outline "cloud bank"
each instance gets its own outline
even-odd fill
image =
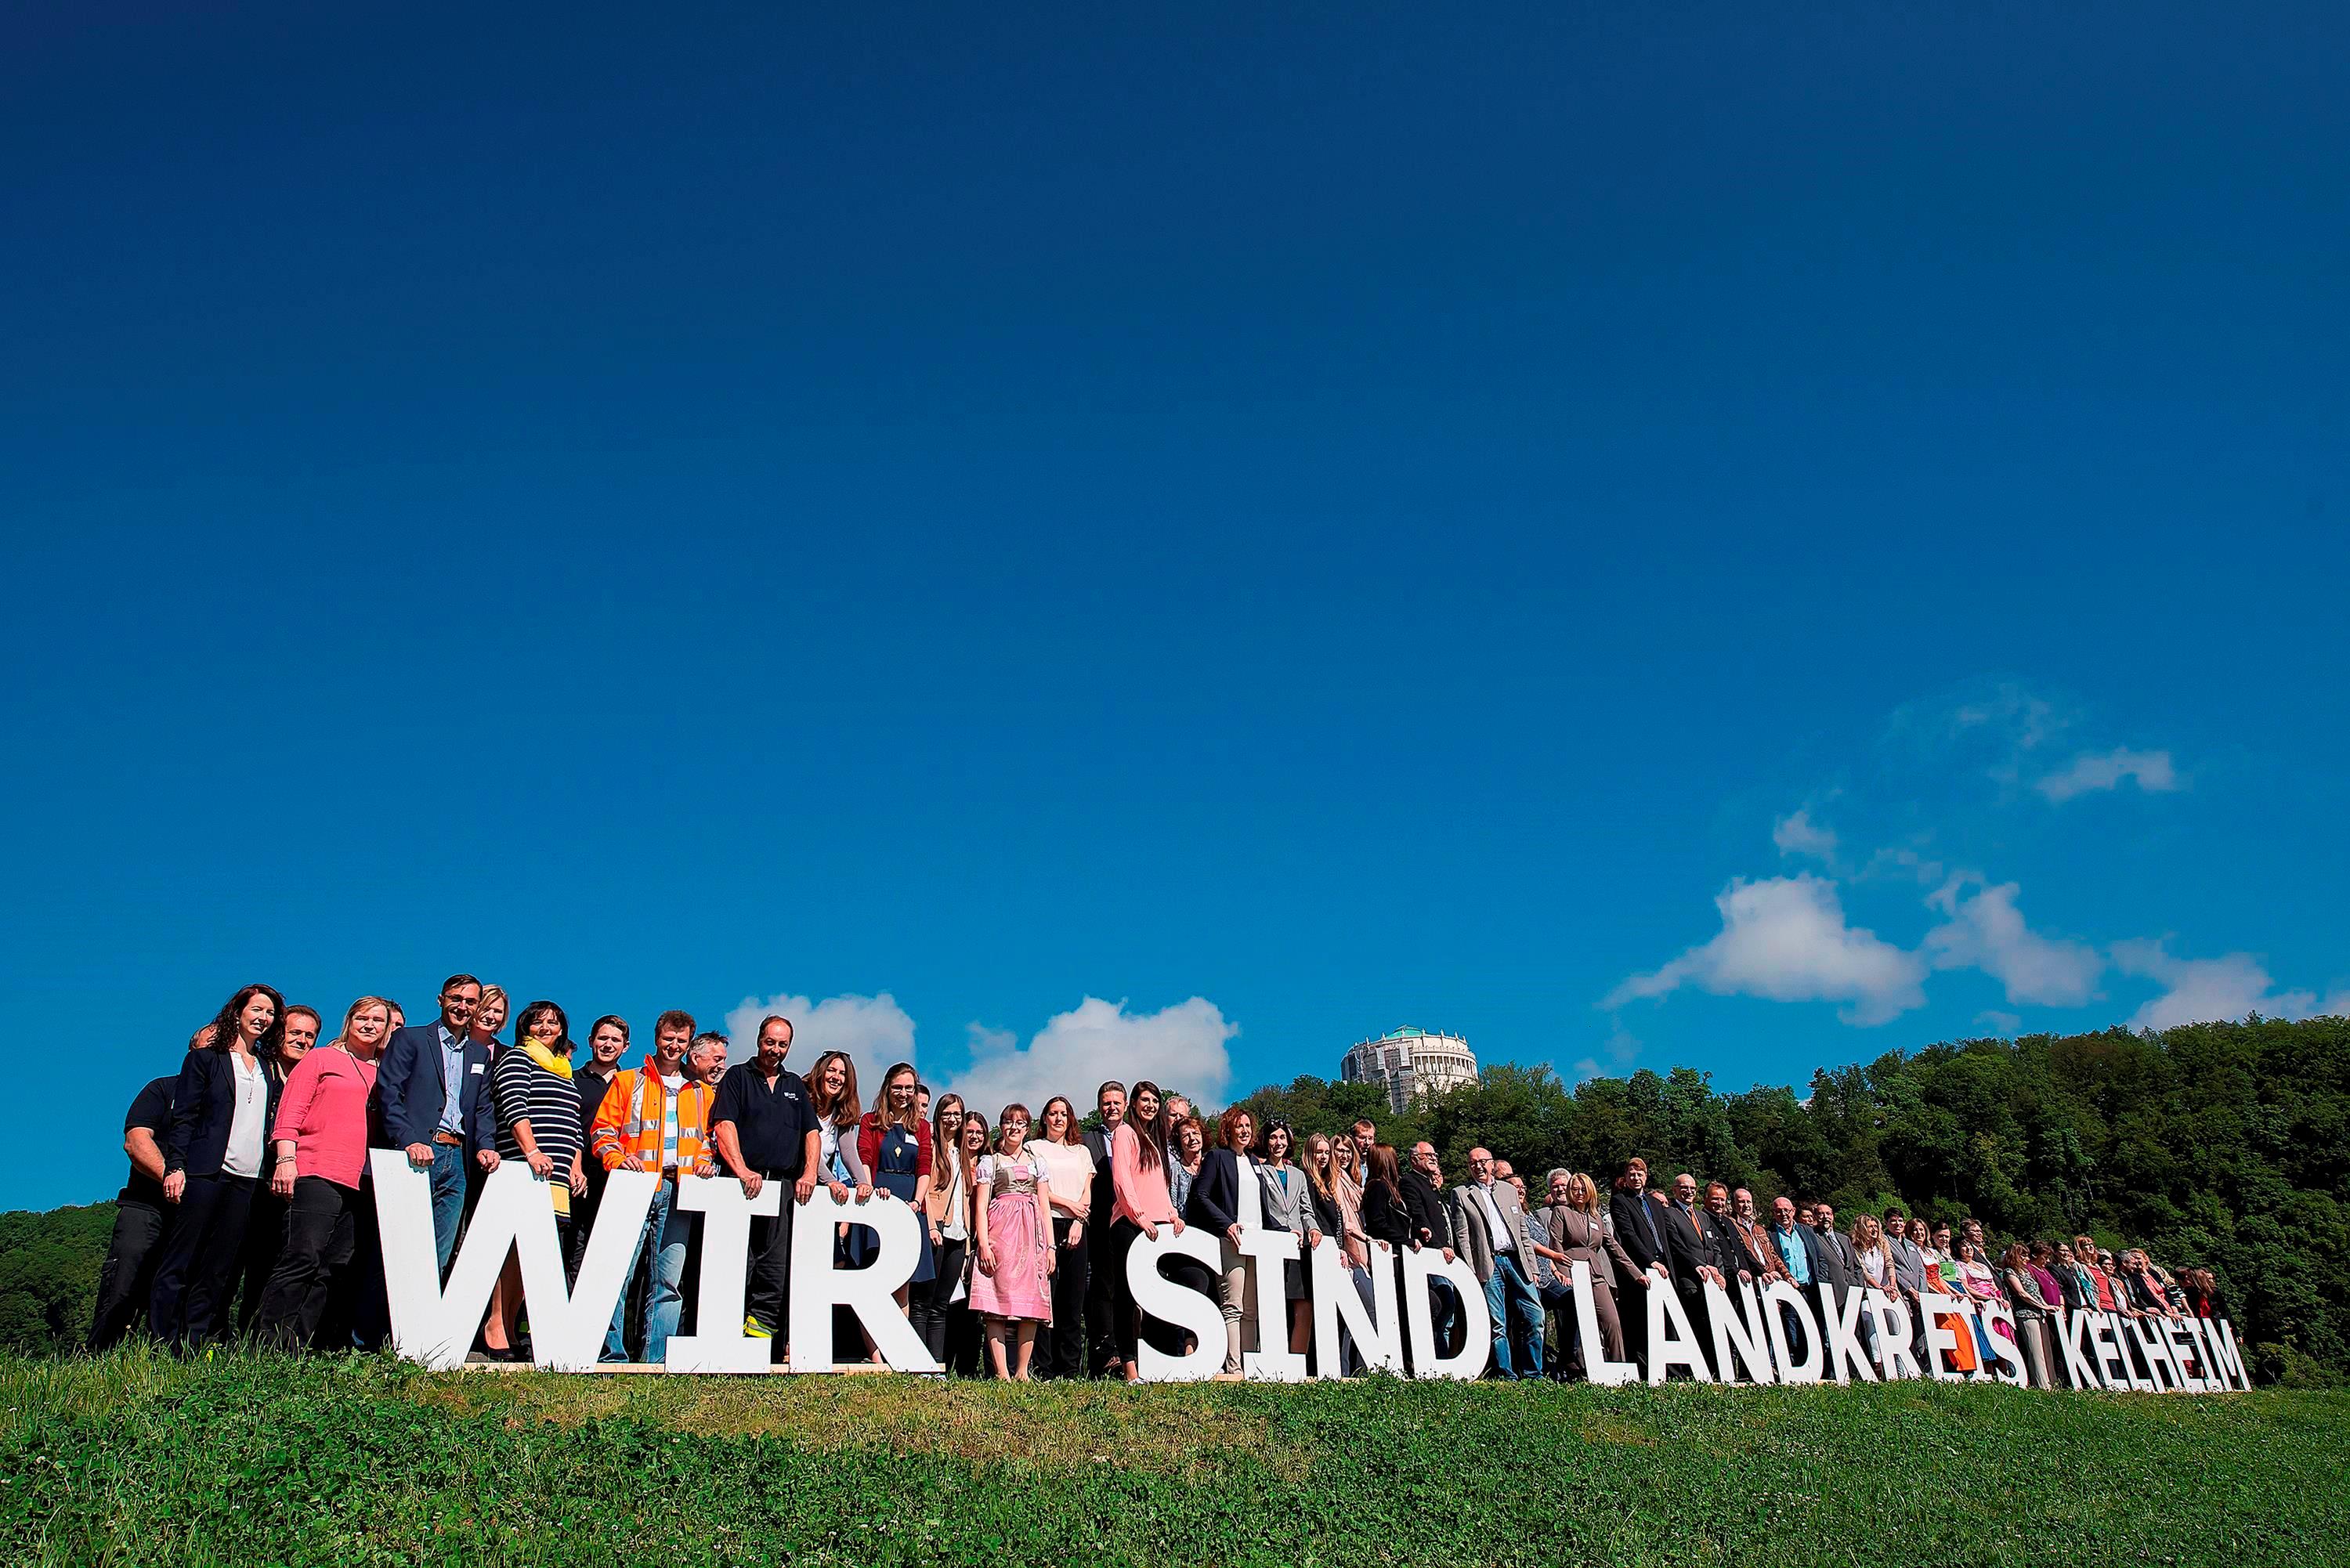
[[[766,1014],[780,1014],[794,1022],[794,1044],[786,1063],[795,1070],[805,1073],[819,1055],[833,1049],[846,1052],[855,1064],[860,1094],[868,1108],[889,1065],[899,1061],[915,1061],[915,1023],[888,991],[872,996],[843,994],[816,1002],[804,995],[783,993],[765,997],[747,996],[726,1014],[725,1027],[731,1040],[730,1060],[742,1061],[754,1054],[757,1031]]]
[[[1778,1001],[1832,1001],[1845,1003],[1838,1016],[1855,1024],[1877,1025],[1925,1002],[1922,981],[1928,969],[1924,960],[1846,922],[1834,882],[1806,874],[1758,880],[1734,879],[1714,900],[1723,924],[1721,933],[1649,974],[1632,976],[1613,991],[1602,1005],[1613,1008],[1635,999],[1662,997],[1688,983],[1718,994],[1743,994]]]
[[[1130,1012],[1126,1004],[1087,995],[1074,1010],[1055,1015],[1023,1047],[1014,1032],[971,1025],[972,1061],[969,1068],[951,1075],[947,1086],[962,1094],[971,1107],[993,1116],[1004,1105],[1019,1100],[1035,1114],[1048,1096],[1066,1093],[1085,1113],[1096,1085],[1107,1077],[1129,1083],[1140,1077],[1188,1095],[1203,1108],[1221,1107],[1228,1096],[1233,1070],[1226,1044],[1240,1033],[1214,1003],[1197,996],[1151,1013]]]

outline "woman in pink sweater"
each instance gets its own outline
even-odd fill
[[[286,1202],[284,1246],[263,1296],[255,1331],[261,1342],[293,1350],[308,1347],[326,1307],[335,1273],[351,1258],[369,1140],[369,1102],[376,1079],[377,1059],[390,1028],[390,1003],[371,995],[351,1004],[338,1039],[304,1055],[286,1081],[270,1140],[275,1156],[270,1189]]]
[[[1162,1225],[1180,1234],[1183,1226],[1172,1205],[1166,1172],[1165,1131],[1161,1125],[1163,1096],[1157,1085],[1144,1080],[1132,1085],[1128,1115],[1114,1133],[1111,1147],[1113,1207],[1107,1234],[1105,1265],[1109,1271],[1117,1359],[1110,1363],[1110,1375],[1139,1382],[1138,1347],[1139,1328],[1139,1312],[1127,1280],[1126,1255],[1138,1237],[1156,1238]]]

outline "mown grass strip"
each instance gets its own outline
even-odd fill
[[[2199,1399],[2043,1395],[2000,1388],[1648,1389],[1367,1383],[1305,1386],[1003,1386],[892,1377],[722,1379],[431,1376],[395,1363],[227,1355],[184,1366],[135,1350],[90,1362],[0,1361],[0,1544],[13,1563],[2332,1563],[2350,1533],[2342,1456],[2350,1444],[2350,1394],[2282,1391]]]

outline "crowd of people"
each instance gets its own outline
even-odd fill
[[[630,1066],[631,1026],[614,1014],[594,1020],[582,1050],[560,1005],[538,1000],[515,1012],[504,991],[461,973],[443,982],[432,1020],[413,1025],[389,998],[360,997],[322,1044],[323,1015],[261,984],[244,986],[192,1037],[180,1071],[145,1085],[125,1119],[130,1160],[88,1342],[104,1349],[138,1327],[179,1350],[237,1336],[287,1349],[376,1348],[390,1334],[369,1152],[394,1149],[430,1181],[434,1246],[444,1278],[484,1179],[504,1161],[521,1161],[544,1181],[575,1278],[610,1171],[660,1174],[606,1337],[604,1360],[659,1362],[694,1311],[700,1216],[675,1201],[683,1175],[787,1188],[777,1216],[754,1220],[742,1333],[785,1349],[795,1212],[822,1185],[840,1202],[906,1203],[919,1218],[920,1258],[895,1301],[932,1356],[953,1373],[1009,1378],[1139,1377],[1141,1343],[1178,1355],[1201,1348],[1186,1333],[1138,1311],[1124,1265],[1137,1240],[1195,1227],[1215,1239],[1218,1267],[1170,1253],[1162,1272],[1217,1303],[1224,1334],[1219,1377],[1239,1378],[1251,1350],[1305,1351],[1312,1335],[1315,1271],[1293,1261],[1260,1287],[1249,1228],[1288,1230],[1311,1250],[1334,1241],[1346,1283],[1368,1306],[1374,1273],[1424,1248],[1465,1262],[1487,1305],[1492,1376],[1580,1378],[1591,1356],[1648,1364],[1646,1291],[1669,1290],[1701,1330],[1708,1290],[1783,1281],[1808,1297],[1869,1288],[1906,1303],[1921,1366],[1938,1302],[2003,1303],[2030,1382],[2062,1386],[2061,1320],[2083,1310],[2155,1317],[2220,1316],[2215,1280],[2078,1235],[1993,1243],[1978,1221],[1930,1225],[1893,1207],[1842,1225],[1832,1204],[1777,1196],[1765,1217],[1750,1191],[1680,1174],[1660,1192],[1636,1157],[1606,1186],[1584,1171],[1548,1170],[1536,1195],[1506,1158],[1472,1148],[1464,1179],[1449,1184],[1432,1144],[1391,1147],[1371,1118],[1306,1133],[1234,1106],[1211,1118],[1149,1081],[1098,1085],[1088,1118],[1067,1096],[986,1108],[931,1090],[906,1062],[890,1066],[867,1106],[852,1059],[830,1050],[795,1072],[788,1018],[765,1017],[745,1061],[681,1010],[660,1014],[650,1050]],[[491,1361],[529,1358],[519,1264],[506,1257],[475,1345]],[[1942,1370],[1988,1369],[2008,1321],[1950,1312],[1963,1325]],[[1451,1280],[1430,1281],[1439,1345],[1457,1343],[1464,1320]],[[844,1223],[832,1242],[843,1267],[871,1260],[872,1231]],[[1588,1265],[1596,1345],[1586,1345],[1570,1282],[1575,1263]],[[881,1358],[844,1313],[846,1345]],[[1362,1364],[1348,1338],[1342,1369]]]

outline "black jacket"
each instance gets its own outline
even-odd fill
[[[1107,1129],[1087,1130],[1080,1139],[1093,1158],[1095,1171],[1088,1210],[1095,1233],[1106,1234],[1115,1210],[1115,1192],[1111,1159],[1113,1133]]]
[[[1667,1253],[1664,1221],[1649,1194],[1636,1196],[1619,1188],[1610,1197],[1610,1211],[1617,1241],[1638,1266],[1638,1272],[1645,1272],[1659,1262],[1670,1267]]]
[[[1326,1194],[1316,1189],[1310,1178],[1307,1183],[1308,1195],[1319,1234],[1343,1241],[1344,1234],[1342,1211],[1335,1194]]]
[[[188,1052],[174,1089],[169,1130],[162,1142],[166,1173],[181,1170],[192,1177],[211,1177],[219,1174],[224,1158],[236,1104],[235,1073],[232,1052],[205,1048]],[[266,1087],[262,1175],[270,1172],[269,1141],[284,1085],[264,1066],[263,1075]]]
[[[1216,1236],[1220,1242],[1226,1240],[1229,1228],[1238,1223],[1239,1164],[1237,1156],[1228,1148],[1211,1148],[1203,1152],[1201,1168],[1193,1179],[1182,1216],[1187,1226],[1196,1226]]]
[[[1697,1298],[1704,1282],[1699,1272],[1701,1268],[1720,1268],[1721,1259],[1717,1238],[1709,1231],[1710,1216],[1700,1208],[1695,1211],[1694,1220],[1677,1204],[1668,1204],[1659,1217],[1665,1236],[1668,1269],[1676,1288],[1686,1300]]]
[[[1365,1183],[1362,1203],[1363,1227],[1367,1237],[1398,1247],[1407,1246],[1414,1235],[1408,1204],[1392,1199],[1386,1184],[1373,1178]]]
[[[1835,1285],[1839,1291],[1851,1290],[1865,1282],[1857,1265],[1857,1259],[1847,1239],[1836,1232],[1821,1233],[1814,1231],[1814,1241],[1818,1261],[1815,1266],[1814,1282]]]
[[[1414,1237],[1426,1246],[1438,1249],[1451,1248],[1453,1244],[1449,1211],[1441,1195],[1429,1179],[1415,1168],[1401,1172],[1400,1184],[1410,1213]],[[1423,1237],[1417,1233],[1423,1231],[1427,1232]]]

